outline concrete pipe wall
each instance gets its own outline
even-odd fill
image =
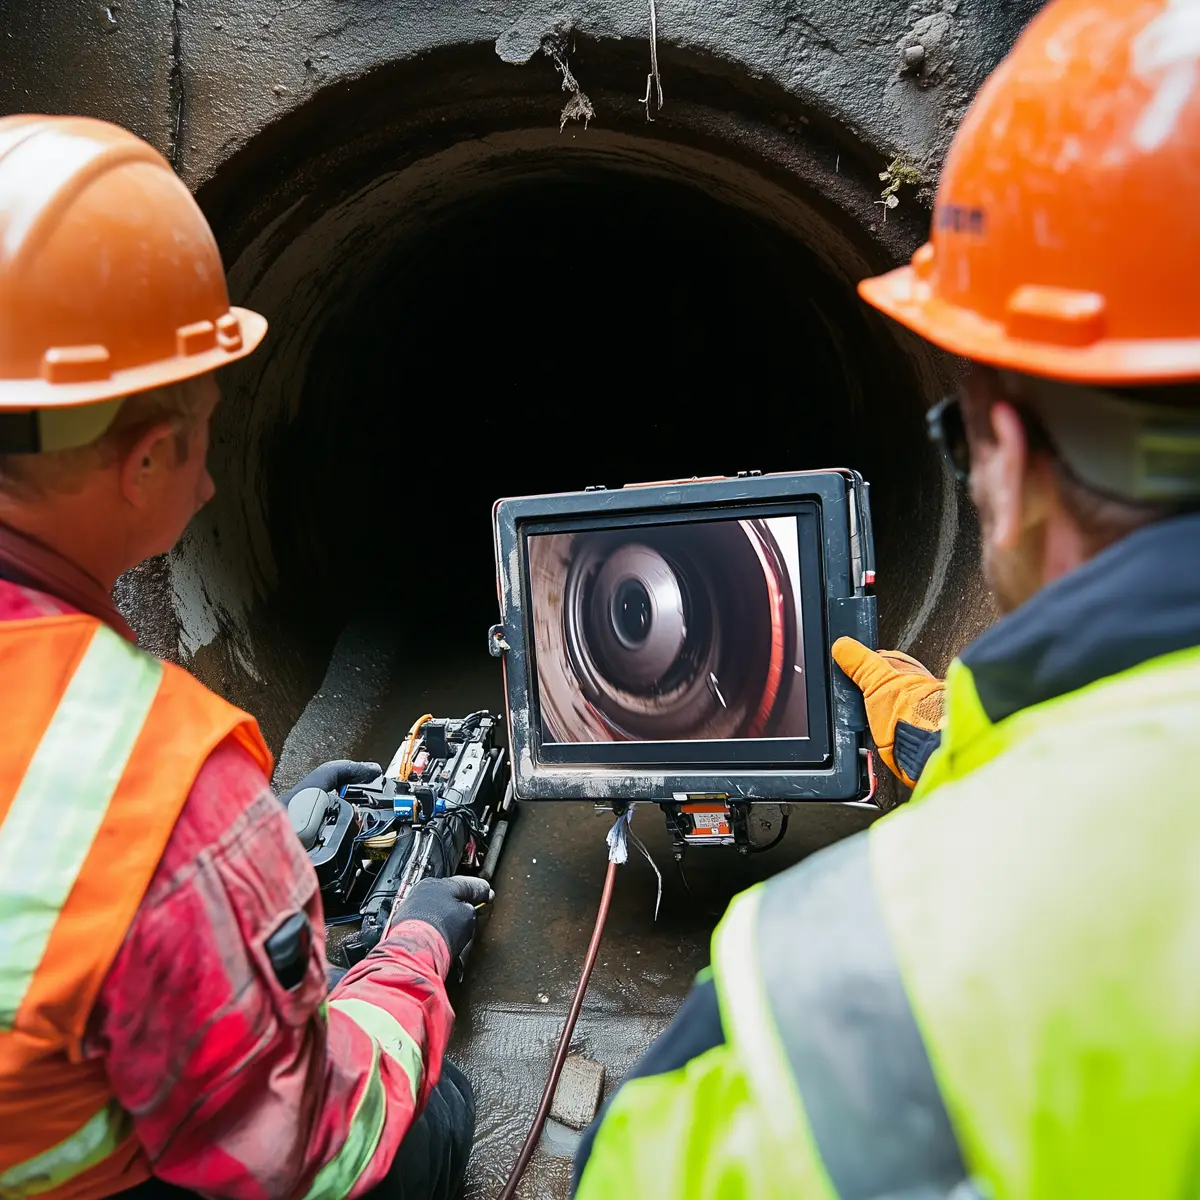
[[[872,481],[879,554],[881,637],[939,667],[990,618],[969,511],[925,439],[921,412],[953,378],[955,366],[865,308],[853,292],[858,279],[906,259],[924,238],[939,162],[969,98],[1038,5],[1036,0],[752,0],[723,4],[656,0],[656,50],[665,104],[643,102],[651,57],[649,0],[449,4],[392,0],[9,0],[0,41],[0,109],[89,113],[122,122],[158,145],[197,194],[219,237],[235,301],[266,313],[272,329],[260,353],[226,372],[211,461],[220,492],[174,554],[125,578],[120,598],[148,642],[256,714],[276,749],[321,688],[338,635],[348,629],[356,668],[375,663],[377,679],[344,679],[345,692],[386,688],[389,675],[483,654],[483,634],[496,612],[489,506],[497,496],[704,473],[856,465]],[[321,709],[330,752],[344,752],[366,720],[356,702]]]

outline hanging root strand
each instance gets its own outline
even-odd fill
[[[562,81],[562,89],[569,97],[560,114],[560,133],[564,130],[568,120],[582,121],[586,129],[590,120],[595,117],[595,109],[587,94],[583,91],[570,68],[565,40],[558,36],[551,36],[544,39],[541,49],[551,58],[560,74]]]
[[[649,0],[650,26],[650,44],[651,68],[647,78],[645,96],[639,101],[645,105],[647,121],[653,121],[651,106],[652,94],[655,100],[657,110],[661,111],[663,104],[663,94],[657,54],[657,27],[656,0]]]

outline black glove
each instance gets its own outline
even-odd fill
[[[291,799],[302,790],[314,787],[335,795],[347,784],[371,782],[382,774],[382,767],[376,763],[335,760],[319,766],[278,798],[286,807]]]
[[[420,881],[395,909],[392,918],[392,928],[403,921],[417,920],[428,924],[442,936],[449,948],[451,961],[458,959],[473,938],[476,919],[475,906],[489,902],[495,897],[487,881],[473,876],[455,876],[447,878],[428,878]]]

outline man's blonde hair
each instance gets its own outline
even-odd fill
[[[126,396],[122,401],[110,425],[98,438],[81,447],[35,453],[0,453],[0,491],[13,497],[77,492],[90,472],[110,465],[121,457],[152,427],[166,422],[174,425],[176,452],[181,461],[187,458],[190,438],[202,404],[203,394],[197,378]]]

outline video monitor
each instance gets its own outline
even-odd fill
[[[824,472],[697,481],[504,500],[494,510],[514,788],[520,799],[678,800],[681,795],[771,800],[852,798],[862,791],[862,700],[830,661],[829,644],[844,631],[874,644],[873,570],[866,487],[854,473]]]
[[[531,534],[526,541],[541,745],[619,742],[723,741],[728,739],[805,738],[809,736],[799,544],[802,517],[786,515],[662,522],[558,533]]]

